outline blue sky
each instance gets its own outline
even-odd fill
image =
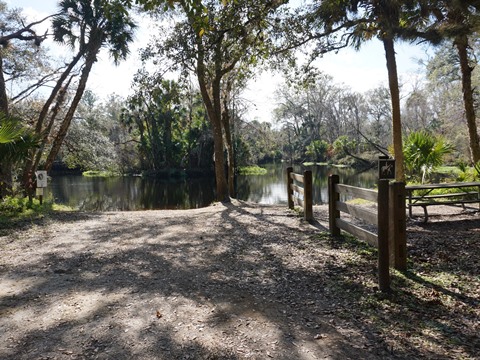
[[[354,90],[362,92],[380,85],[387,84],[387,72],[383,47],[380,41],[374,39],[363,46],[359,52],[352,49],[345,49],[336,54],[328,54],[316,62],[319,69],[332,76],[337,83],[342,83],[350,87]],[[139,30],[136,36],[136,43],[132,46],[129,60],[116,68],[108,57],[106,53],[102,53],[91,74],[88,85],[94,92],[102,96],[114,93],[124,96],[129,95],[130,83],[139,62],[137,55],[138,48],[145,45],[148,41],[147,32]],[[271,111],[275,105],[274,96],[275,87],[279,84],[279,76],[274,76],[269,73],[265,73],[250,83],[249,88],[243,96],[253,104],[250,116],[262,120],[269,120]],[[401,81],[407,84],[412,84],[420,78],[422,72],[417,62],[419,58],[425,58],[425,51],[422,47],[399,43],[396,47],[398,71]],[[22,7],[29,18],[37,20],[56,11],[58,1],[54,0],[6,0],[10,7]],[[64,50],[47,44],[58,51],[64,52]]]

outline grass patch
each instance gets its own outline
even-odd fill
[[[266,175],[268,170],[257,165],[253,165],[255,166],[249,166],[239,167],[238,169],[238,173],[241,175]]]
[[[455,188],[436,189],[430,190],[432,191],[426,190],[414,190],[412,194],[413,196],[434,195],[455,194],[461,192],[472,192],[472,196],[476,197],[478,193],[478,188],[476,187],[467,187],[459,189]],[[461,198],[465,197],[465,195],[459,195]],[[436,201],[441,202],[441,198]]]
[[[91,171],[86,171],[82,173],[82,176],[89,177],[111,177],[120,176],[120,174],[115,172],[109,171],[105,171],[89,170]]]
[[[71,208],[64,205],[55,204],[51,198],[44,199],[41,205],[37,198],[33,198],[31,202],[29,201],[28,197],[6,197],[0,201],[0,229],[11,228],[16,226],[20,222],[33,220],[42,218],[48,214],[55,212],[75,211]]]
[[[365,199],[359,198],[353,198],[355,199],[350,199],[346,201],[346,203],[354,205],[373,205],[377,204],[373,202]]]
[[[330,164],[326,162],[305,162],[301,165],[306,166],[315,166],[313,165],[322,166],[327,166]]]
[[[445,174],[457,175],[461,173],[461,171],[459,167],[457,166],[441,166],[435,169],[435,171],[436,173]]]

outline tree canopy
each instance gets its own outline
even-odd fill
[[[58,159],[70,166],[97,168],[103,165],[124,172],[162,173],[166,168],[191,169],[195,166],[215,170],[217,200],[223,201],[234,195],[235,166],[271,159],[326,161],[369,161],[391,149],[398,163],[396,178],[402,180],[405,149],[402,138],[424,127],[435,134],[448,134],[456,146],[450,156],[477,162],[480,156],[476,108],[478,79],[477,60],[478,3],[471,1],[333,1],[307,1],[295,9],[287,1],[219,0],[62,0],[57,13],[43,20],[53,19],[50,31],[40,35],[35,30],[40,21],[30,22],[1,2],[0,33],[1,57],[0,106],[7,118],[13,107],[24,130],[35,132],[41,144],[27,149],[28,156],[1,163],[1,174],[11,178],[13,174],[23,172],[25,185],[37,167],[50,169]],[[127,99],[95,100],[95,94],[88,91],[88,79],[101,51],[108,51],[115,65],[127,57],[136,27],[133,14],[139,8],[157,20],[159,27],[148,29],[153,40],[142,51],[140,68],[132,82],[132,92]],[[380,41],[384,48],[388,74],[388,87],[380,85],[365,93],[354,92],[320,70],[321,62],[312,62],[326,52],[340,51],[345,47],[359,48],[367,41]],[[275,94],[275,125],[247,117],[242,109],[241,92],[267,62],[281,67],[284,81]],[[442,45],[426,67],[427,77],[407,92],[400,87],[396,67],[395,46],[400,41],[426,42]],[[67,63],[51,60],[41,43],[50,36],[70,50]],[[310,56],[305,58],[296,51],[300,48]],[[303,61],[305,68],[294,67]],[[110,106],[107,113],[101,106]]]

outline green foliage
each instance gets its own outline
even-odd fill
[[[268,170],[257,165],[254,166],[249,166],[239,167],[238,169],[238,173],[241,175],[266,175]]]
[[[455,181],[458,182],[471,182],[478,181],[480,178],[480,171],[479,173],[480,167],[480,163],[478,163],[473,166],[468,166],[464,163],[458,165],[458,171],[454,173],[455,177]]]
[[[100,102],[98,98],[90,91],[86,91],[77,109],[76,116],[69,129],[60,153],[62,161],[70,168],[79,168],[84,170],[118,172],[120,170],[130,170],[134,165],[123,160],[127,151],[125,148],[125,130],[121,127],[119,111],[115,111],[112,107],[120,108],[123,103],[119,98],[111,97],[107,104]]]
[[[315,162],[319,162],[327,160],[329,145],[326,141],[322,140],[314,140],[307,146],[306,155],[310,157],[311,161]]]
[[[282,140],[278,138],[281,134],[279,130],[273,129],[270,123],[266,122],[259,122],[257,119],[250,122],[239,121],[235,126],[236,131],[236,135],[234,139],[235,143],[236,159],[237,165],[242,166],[272,162],[280,159],[282,155],[281,152]]]
[[[151,171],[158,171],[171,167],[208,167],[212,159],[211,146],[211,138],[205,112],[197,93],[193,93],[180,83],[163,79],[160,74],[150,74],[145,71],[139,71],[135,77],[134,86],[135,93],[128,98],[121,116],[123,124],[129,129],[130,135],[138,145],[142,170]]]
[[[86,0],[62,0],[59,4],[61,12],[52,20],[52,26],[54,30],[54,37],[55,41],[74,47],[79,46],[79,51],[85,53],[90,51],[98,52],[98,46],[106,46],[116,65],[129,54],[129,49],[128,45],[133,41],[133,35],[136,25],[125,8],[119,0],[98,0],[94,1]]]
[[[0,162],[5,161],[17,161],[23,158],[29,150],[38,145],[38,139],[34,136],[32,131],[23,125],[21,120],[10,116],[6,116],[2,113],[0,113]]]
[[[7,196],[0,201],[0,213],[4,216],[14,216],[19,214],[26,210],[28,206],[28,199],[24,198],[13,197]]]
[[[480,162],[478,162],[474,164],[474,169],[476,173],[476,178],[480,177]]]
[[[54,212],[61,211],[73,211],[73,209],[63,205],[55,204],[52,198],[44,198],[41,205],[39,199],[33,198],[31,203],[27,197],[15,197],[7,196],[0,200],[0,235],[3,229],[6,229],[8,235],[9,228],[17,228],[19,224],[23,223],[25,221],[33,221],[31,220],[42,218]]]
[[[30,217],[35,215],[39,215],[45,213],[54,209],[53,201],[49,200],[43,201],[41,206],[39,200],[34,198],[31,203],[27,197],[7,196],[0,200],[0,218],[6,219],[7,218],[15,218]]]
[[[102,178],[110,177],[119,176],[119,174],[114,172],[106,171],[97,171],[91,170],[93,171],[86,171],[82,173],[82,176],[89,177],[104,177]]]
[[[351,153],[355,151],[356,143],[356,141],[352,139],[345,135],[342,135],[335,140],[333,144],[333,148],[336,154],[343,155]]]
[[[454,148],[445,138],[439,135],[434,135],[425,131],[420,131],[416,132],[411,132],[405,140],[403,148],[405,159],[405,167],[409,175],[413,177],[420,177],[422,183],[424,183],[428,175],[436,168],[443,164],[443,159],[445,155],[451,153]]]

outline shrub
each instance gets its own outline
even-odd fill
[[[443,159],[445,155],[452,152],[454,148],[450,143],[446,141],[444,137],[431,134],[425,131],[418,131],[409,134],[404,143],[403,149],[407,174],[413,177],[421,178],[421,182],[424,183],[427,177],[434,169],[443,164]]]

